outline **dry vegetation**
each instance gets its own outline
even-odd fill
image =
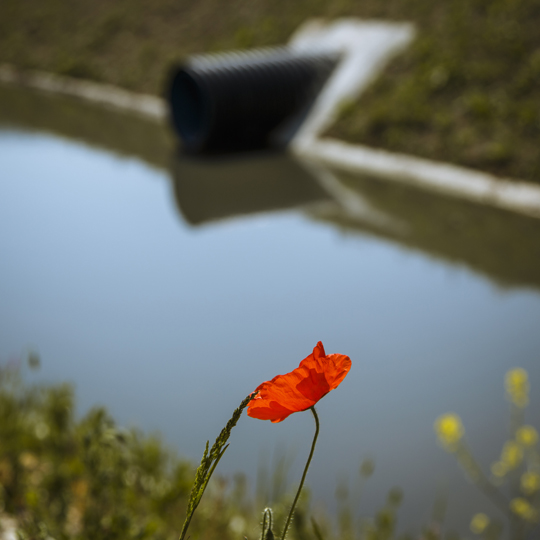
[[[540,181],[540,113],[538,107],[540,91],[540,3],[535,0],[446,0],[440,3],[421,0],[356,1],[350,0],[299,0],[292,2],[281,0],[230,0],[225,6],[214,1],[156,0],[152,2],[118,0],[114,2],[79,0],[68,3],[57,0],[4,0],[0,5],[0,60],[25,68],[35,68],[108,82],[134,90],[158,94],[162,92],[170,64],[188,53],[232,48],[261,46],[283,43],[304,20],[311,17],[337,18],[343,16],[415,21],[419,28],[419,38],[408,52],[394,62],[374,87],[357,103],[344,104],[342,117],[329,134],[351,141],[456,163],[530,181]]]

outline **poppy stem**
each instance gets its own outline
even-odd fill
[[[288,529],[293,516],[294,512],[296,506],[307,475],[308,470],[313,456],[315,447],[319,432],[319,419],[314,406],[310,407],[310,409],[314,417],[316,428],[311,448],[303,473],[298,489],[290,510],[282,535],[282,540],[285,540]]]

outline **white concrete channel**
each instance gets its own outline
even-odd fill
[[[291,47],[301,50],[328,50],[341,52],[342,60],[318,97],[308,117],[291,143],[292,151],[317,163],[352,172],[362,173],[388,181],[397,182],[452,196],[517,212],[540,218],[540,186],[532,183],[511,179],[498,178],[490,174],[453,165],[343,142],[338,140],[321,138],[321,134],[336,120],[341,103],[357,98],[384,68],[388,61],[411,43],[415,35],[415,27],[406,23],[387,23],[346,19],[329,24],[315,21],[307,23],[298,30],[291,40]]]
[[[435,192],[540,218],[540,185],[513,179],[499,178],[490,174],[453,165],[380,150],[321,137],[322,133],[335,121],[343,103],[357,98],[381,72],[392,58],[411,43],[416,33],[413,24],[343,19],[328,23],[317,20],[309,21],[300,27],[291,39],[289,46],[294,50],[339,51],[343,57],[316,100],[310,112],[290,144],[290,151],[309,164],[327,189],[337,182],[329,168],[370,175],[385,181],[396,182]],[[21,71],[4,64],[0,69],[0,83],[21,85],[59,94],[73,96],[116,109],[129,111],[163,123],[168,114],[166,101],[158,97],[130,92],[116,87],[37,71]]]

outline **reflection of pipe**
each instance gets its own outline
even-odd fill
[[[330,200],[329,196],[316,181],[295,159],[283,154],[273,153],[250,157],[204,160],[191,158],[181,155],[176,156],[173,165],[173,181],[175,197],[179,208],[186,220],[193,225],[233,216],[298,207],[317,202]]]
[[[283,47],[249,52],[241,52],[193,57],[176,69],[173,75],[169,91],[172,121],[174,126],[181,138],[185,150],[192,153],[207,152],[221,152],[256,149],[272,146],[284,146],[293,135],[325,81],[337,63],[338,57],[336,53],[300,53]]]

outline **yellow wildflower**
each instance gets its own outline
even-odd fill
[[[509,469],[513,469],[518,466],[521,462],[523,458],[523,452],[520,446],[515,442],[515,441],[511,440],[506,442],[503,448],[501,455],[501,462]]]
[[[536,511],[526,499],[522,498],[513,498],[510,503],[510,507],[513,512],[523,519],[527,521],[537,521],[538,515]]]
[[[525,425],[517,430],[516,435],[516,439],[519,444],[524,447],[531,447],[535,445],[538,441],[538,433],[534,427],[529,425]]]
[[[508,472],[508,468],[506,464],[504,462],[499,461],[495,462],[491,465],[491,471],[493,475],[499,478],[501,478]]]
[[[525,494],[530,495],[539,490],[540,490],[540,474],[537,472],[530,471],[524,473],[521,477],[521,489]]]
[[[483,513],[478,513],[473,516],[470,525],[470,530],[475,534],[479,534],[483,533],[487,526],[489,525],[490,521],[489,517]]]
[[[441,443],[450,450],[453,451],[457,444],[464,434],[464,429],[460,417],[452,412],[439,417],[435,422],[434,427]]]
[[[527,372],[521,368],[516,368],[507,372],[505,379],[505,384],[507,395],[510,401],[519,407],[525,407],[528,403],[529,382]]]

